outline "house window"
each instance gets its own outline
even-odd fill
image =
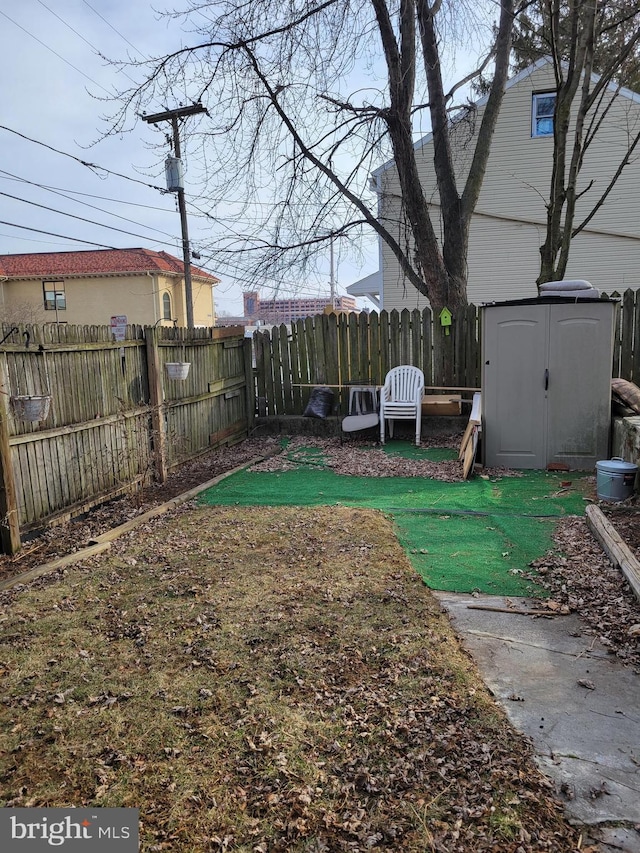
[[[163,319],[168,320],[172,319],[171,300],[170,294],[168,292],[164,292],[162,297],[163,313]]]
[[[66,310],[66,301],[64,281],[43,281],[44,305],[45,310],[59,311],[60,310]]]
[[[535,137],[553,135],[556,94],[552,92],[550,93],[533,94],[532,111],[532,136]]]

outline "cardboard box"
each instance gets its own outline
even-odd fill
[[[422,415],[425,416],[437,415],[442,416],[453,416],[461,414],[461,394],[444,394],[442,395],[424,395],[422,403]]]

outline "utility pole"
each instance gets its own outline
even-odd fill
[[[181,222],[186,307],[187,317],[187,327],[194,328],[193,303],[190,254],[184,186],[180,185],[177,189],[178,204]],[[142,116],[143,120],[150,124],[156,124],[163,121],[171,121],[173,134],[173,144],[174,154],[177,159],[181,159],[181,153],[178,124],[178,118],[207,112],[206,108],[199,103],[186,107],[182,107],[156,114]]]

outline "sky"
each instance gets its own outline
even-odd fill
[[[103,118],[113,107],[102,99],[115,89],[122,90],[131,82],[117,68],[105,62],[98,53],[114,59],[161,55],[181,44],[193,44],[191,36],[159,16],[145,0],[23,0],[0,9],[0,54],[3,58],[3,96],[0,114],[0,254],[63,251],[113,247],[118,248],[142,247],[182,257],[180,222],[175,194],[166,193],[163,160],[158,151],[159,131],[141,120],[117,138],[102,138],[108,126]],[[218,314],[242,314],[243,275],[232,266],[224,268],[200,264],[222,280],[215,293]],[[372,239],[359,267],[342,261],[337,251],[334,268],[338,295],[344,294],[346,286],[378,269],[377,243]],[[305,280],[279,284],[281,296],[328,296],[331,273],[329,255],[325,267]],[[213,225],[188,207],[189,244],[197,251],[199,238],[210,243]],[[185,188],[187,202],[197,204],[201,187],[190,183],[187,169]],[[274,294],[267,289],[261,293],[266,299]],[[157,110],[162,112],[168,105],[158,103]],[[163,8],[162,0],[156,0],[155,8]]]

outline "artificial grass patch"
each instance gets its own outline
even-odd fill
[[[561,516],[569,514],[582,514],[585,505],[580,490],[562,490],[558,475],[539,471],[527,472],[521,476],[491,480],[478,477],[464,482],[447,482],[416,477],[357,477],[341,475],[315,464],[293,470],[270,472],[255,472],[244,470],[227,478],[201,495],[200,503],[212,505],[260,505],[277,506],[352,505],[388,511],[403,510],[437,510],[445,514],[449,511],[462,510],[481,512],[500,512],[515,515],[546,516]],[[320,456],[308,458],[310,463],[321,463]]]
[[[458,449],[443,447],[431,447],[427,448],[417,447],[415,444],[404,441],[391,441],[379,448],[374,449],[381,450],[389,456],[395,456],[410,459],[425,459],[431,461],[437,461],[454,460],[458,458]]]
[[[455,592],[470,592],[476,590],[487,594],[506,595],[541,595],[541,589],[524,576],[530,562],[551,548],[556,519],[498,515],[479,516],[462,514],[444,515],[423,515],[417,520],[415,514],[394,513],[394,521],[399,539],[415,569],[430,588]]]
[[[529,570],[529,563],[551,548],[555,520],[566,515],[582,515],[586,479],[573,477],[573,488],[565,488],[558,474],[542,471],[527,471],[518,476],[506,476],[498,478],[476,477],[466,482],[446,482],[419,477],[357,477],[340,475],[323,467],[321,455],[310,453],[306,464],[295,470],[272,472],[241,471],[200,495],[200,504],[284,506],[343,505],[381,510],[394,519],[400,540],[416,570],[431,588],[462,592],[478,591],[502,595],[532,595],[532,582],[522,575]]]

